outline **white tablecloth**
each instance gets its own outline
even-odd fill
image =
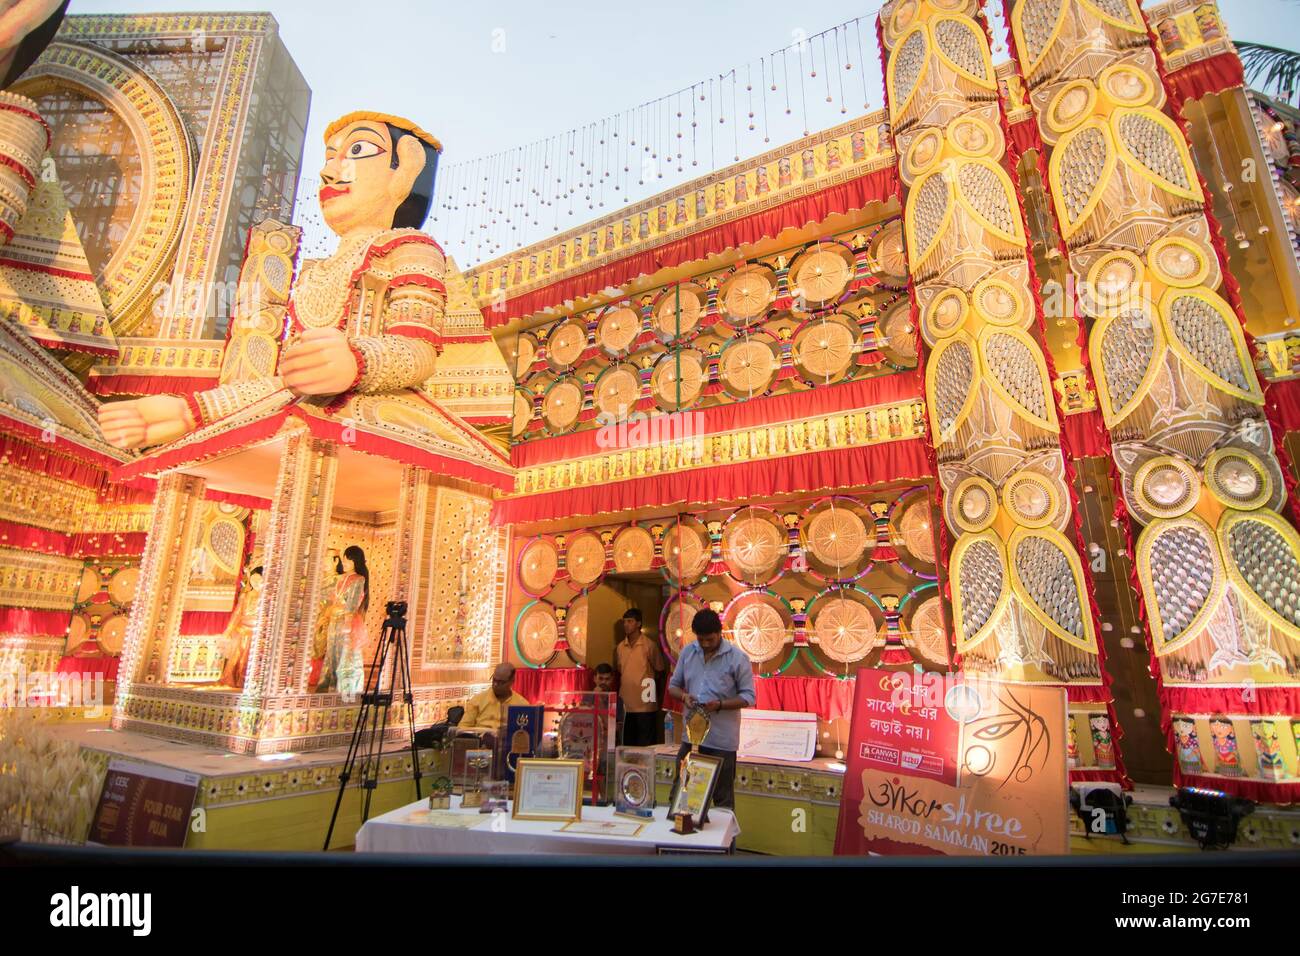
[[[452,797],[452,810],[468,817],[479,817],[481,821],[466,829],[410,820],[412,812],[427,808],[427,798],[367,821],[356,834],[355,844],[357,852],[413,853],[446,855],[549,854],[656,855],[658,848],[712,851],[727,850],[741,831],[731,810],[710,808],[708,825],[691,835],[674,834],[667,818],[668,807],[658,807],[636,837],[561,832],[563,822],[516,820],[505,814],[494,828],[493,815],[459,809],[460,797]],[[614,807],[582,807],[582,821],[625,820],[614,815]]]

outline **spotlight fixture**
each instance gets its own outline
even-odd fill
[[[1203,849],[1226,849],[1235,842],[1240,820],[1254,812],[1255,803],[1247,799],[1231,797],[1224,792],[1194,787],[1182,787],[1170,799],[1170,805],[1179,811],[1183,824]]]
[[[1072,785],[1070,793],[1070,802],[1074,811],[1083,823],[1085,839],[1090,839],[1093,834],[1118,834],[1124,845],[1130,845],[1127,836],[1127,809],[1132,803],[1132,797],[1124,793],[1116,783],[1084,783]]]

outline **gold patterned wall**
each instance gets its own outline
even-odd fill
[[[1280,513],[1288,494],[1263,411],[1264,394],[1215,245],[1205,188],[1180,121],[1180,104],[1170,103],[1146,20],[1136,0],[1015,0],[1009,18],[1021,69],[1046,152],[1054,210],[1076,288],[1078,309],[1089,323],[1088,352],[1128,512],[1138,530],[1134,556],[1164,693],[1184,740],[1175,746],[1183,773],[1277,780],[1295,775],[1290,739],[1252,726],[1251,716],[1285,727],[1293,709],[1253,690],[1300,681],[1300,621],[1289,596],[1300,583],[1300,536]],[[1241,759],[1252,733],[1275,758]],[[1214,761],[1197,757],[1198,738],[1218,752]]]
[[[955,538],[949,567],[957,650],[966,669],[1005,679],[1100,684],[1101,672],[1094,621],[1074,528],[1072,501],[1059,441],[1060,417],[1035,317],[1039,306],[1018,189],[1003,164],[1008,150],[1005,120],[983,20],[976,0],[893,0],[880,14],[892,135],[906,195],[904,215],[914,306],[928,354],[925,363],[926,400],[944,500],[944,517]]]

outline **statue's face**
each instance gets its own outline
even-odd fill
[[[326,166],[321,170],[319,196],[324,219],[332,231],[343,237],[365,230],[390,228],[397,209],[406,198],[425,161],[424,149],[414,136],[401,136],[395,145],[385,123],[368,120],[358,120],[342,128],[326,142]],[[399,158],[395,169],[393,165],[394,148]]]

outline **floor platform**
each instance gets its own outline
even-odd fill
[[[338,779],[348,752],[342,747],[300,754],[242,755],[110,728],[107,722],[76,721],[57,724],[50,729],[56,736],[112,758],[120,758],[190,772],[201,778],[195,805],[202,810],[187,837],[186,848],[285,851],[321,850],[338,790]],[[381,761],[380,782],[372,799],[371,816],[376,816],[416,800],[409,750],[392,743],[385,746]],[[360,789],[350,785],[341,807],[330,849],[351,849],[360,823]],[[435,766],[433,751],[421,751],[423,793],[427,795],[429,781],[446,770]]]

